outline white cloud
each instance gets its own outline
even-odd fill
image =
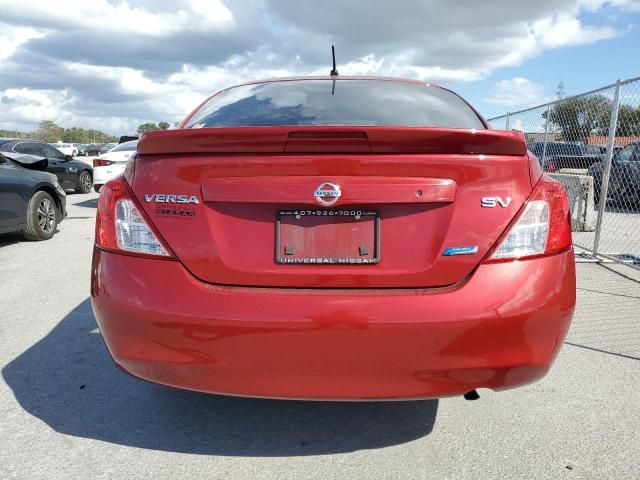
[[[54,90],[11,89],[0,92],[0,102],[3,107],[3,114],[5,117],[12,118],[16,126],[25,121],[29,121],[33,118],[46,119],[54,117],[60,121],[65,121],[71,118],[67,108],[70,101],[69,92]]]
[[[589,11],[596,11],[604,6],[609,6],[617,8],[622,10],[629,11],[640,11],[640,0],[579,0],[579,6]]]
[[[554,17],[541,19],[533,23],[531,30],[537,42],[541,48],[557,48],[567,46],[573,46],[592,43],[617,36],[620,33],[611,27],[605,26],[598,27],[590,26],[584,26],[578,18],[565,15],[560,15]]]
[[[233,13],[219,0],[188,0],[178,11],[153,12],[140,7],[132,7],[128,2],[124,1],[113,4],[105,0],[65,0],[63,8],[59,2],[46,0],[5,0],[0,2],[3,21],[29,22],[47,28],[61,28],[103,32],[161,37],[186,30],[211,30],[227,28],[233,24]]]
[[[39,121],[44,119],[51,120],[62,126],[80,126],[84,128],[101,130],[107,132],[132,132],[132,119],[116,116],[94,115],[79,115],[74,112],[73,104],[80,100],[70,95],[68,91],[23,89],[9,89],[0,92],[0,101],[5,119],[11,119],[0,124],[0,130],[24,130],[25,125],[35,129],[34,118]]]
[[[339,67],[339,72],[344,75],[386,76],[416,78],[437,82],[460,81],[473,81],[482,77],[482,73],[472,69],[456,68],[446,68],[438,66],[422,66],[414,64],[411,60],[412,52],[399,52],[398,54],[385,57],[379,57],[373,54],[354,59]],[[324,75],[328,74],[326,65],[310,73],[313,75]]]
[[[330,67],[329,45],[336,42],[339,72],[344,75],[380,75],[412,77],[437,83],[470,82],[485,78],[501,68],[517,66],[544,51],[601,41],[627,32],[624,21],[608,20],[610,14],[640,10],[640,0],[539,0],[535,2],[419,0],[325,0],[316,3],[287,0],[67,0],[61,9],[59,2],[44,0],[0,0],[0,100],[4,99],[0,130],[10,125],[31,130],[42,119],[51,119],[71,125],[115,128],[114,133],[128,133],[142,121],[179,120],[208,95],[221,88],[254,79],[295,75],[328,74]],[[515,107],[539,103],[545,88],[521,77],[497,83],[485,100],[501,106]],[[583,12],[604,13],[608,15],[593,15],[583,16]]]
[[[527,107],[543,103],[548,99],[544,86],[522,77],[515,77],[511,79],[498,81],[485,99],[488,103],[508,107]]]
[[[14,27],[7,25],[0,29],[0,61],[1,61],[10,57],[15,53],[20,46],[32,39],[41,37],[45,34],[29,27]]]
[[[127,94],[134,94],[140,95],[145,94],[160,95],[163,91],[163,84],[157,83],[145,76],[143,72],[129,67],[109,67],[103,66],[82,64],[82,63],[69,62],[64,64],[64,68],[69,71],[80,77],[85,77],[89,82],[93,78],[107,79],[112,80],[118,84],[122,93]]]

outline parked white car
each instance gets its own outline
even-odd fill
[[[93,171],[94,191],[99,192],[103,185],[108,181],[124,172],[128,159],[136,150],[138,141],[136,140],[119,144],[106,153],[103,153],[98,157],[93,160]]]
[[[50,145],[56,148],[66,155],[77,156],[78,154],[78,148],[72,144],[70,143],[52,143]]]

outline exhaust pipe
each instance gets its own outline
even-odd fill
[[[480,397],[477,391],[475,389],[468,392],[463,395],[464,399],[470,401],[478,400]]]

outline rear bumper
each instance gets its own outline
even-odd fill
[[[116,363],[130,374],[153,382],[198,391],[251,396],[320,399],[406,399],[457,395],[476,388],[506,389],[535,381],[546,374],[561,346],[571,321],[575,303],[575,265],[572,251],[545,258],[515,262],[481,265],[466,283],[452,288],[419,290],[345,290],[279,289],[211,286],[196,279],[178,262],[124,256],[94,249],[91,291],[93,309],[105,342]]]
[[[93,168],[93,183],[99,185],[103,185],[112,179],[123,173],[125,169],[125,165],[112,165],[108,166],[99,166]]]

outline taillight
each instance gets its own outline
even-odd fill
[[[552,160],[551,160],[546,164],[545,169],[545,171],[549,173],[552,173],[556,171],[557,169],[557,167],[554,161]]]
[[[169,248],[160,239],[160,235],[154,229],[142,210],[138,205],[130,191],[126,181],[120,176],[106,183],[102,188],[97,210],[96,219],[95,242],[98,247],[119,253],[125,253],[166,258],[174,258]]]
[[[129,157],[126,164],[125,169],[123,173],[123,176],[128,183],[132,184],[134,179],[136,160],[136,154],[134,151]]]
[[[572,242],[570,210],[566,193],[562,185],[546,176],[543,176],[522,209],[516,221],[499,241],[498,245],[489,257],[487,261],[505,261],[554,254],[570,248]]]
[[[94,167],[103,166],[108,166],[112,164],[113,164],[113,162],[109,160],[98,158],[94,159],[93,160],[93,165]]]

